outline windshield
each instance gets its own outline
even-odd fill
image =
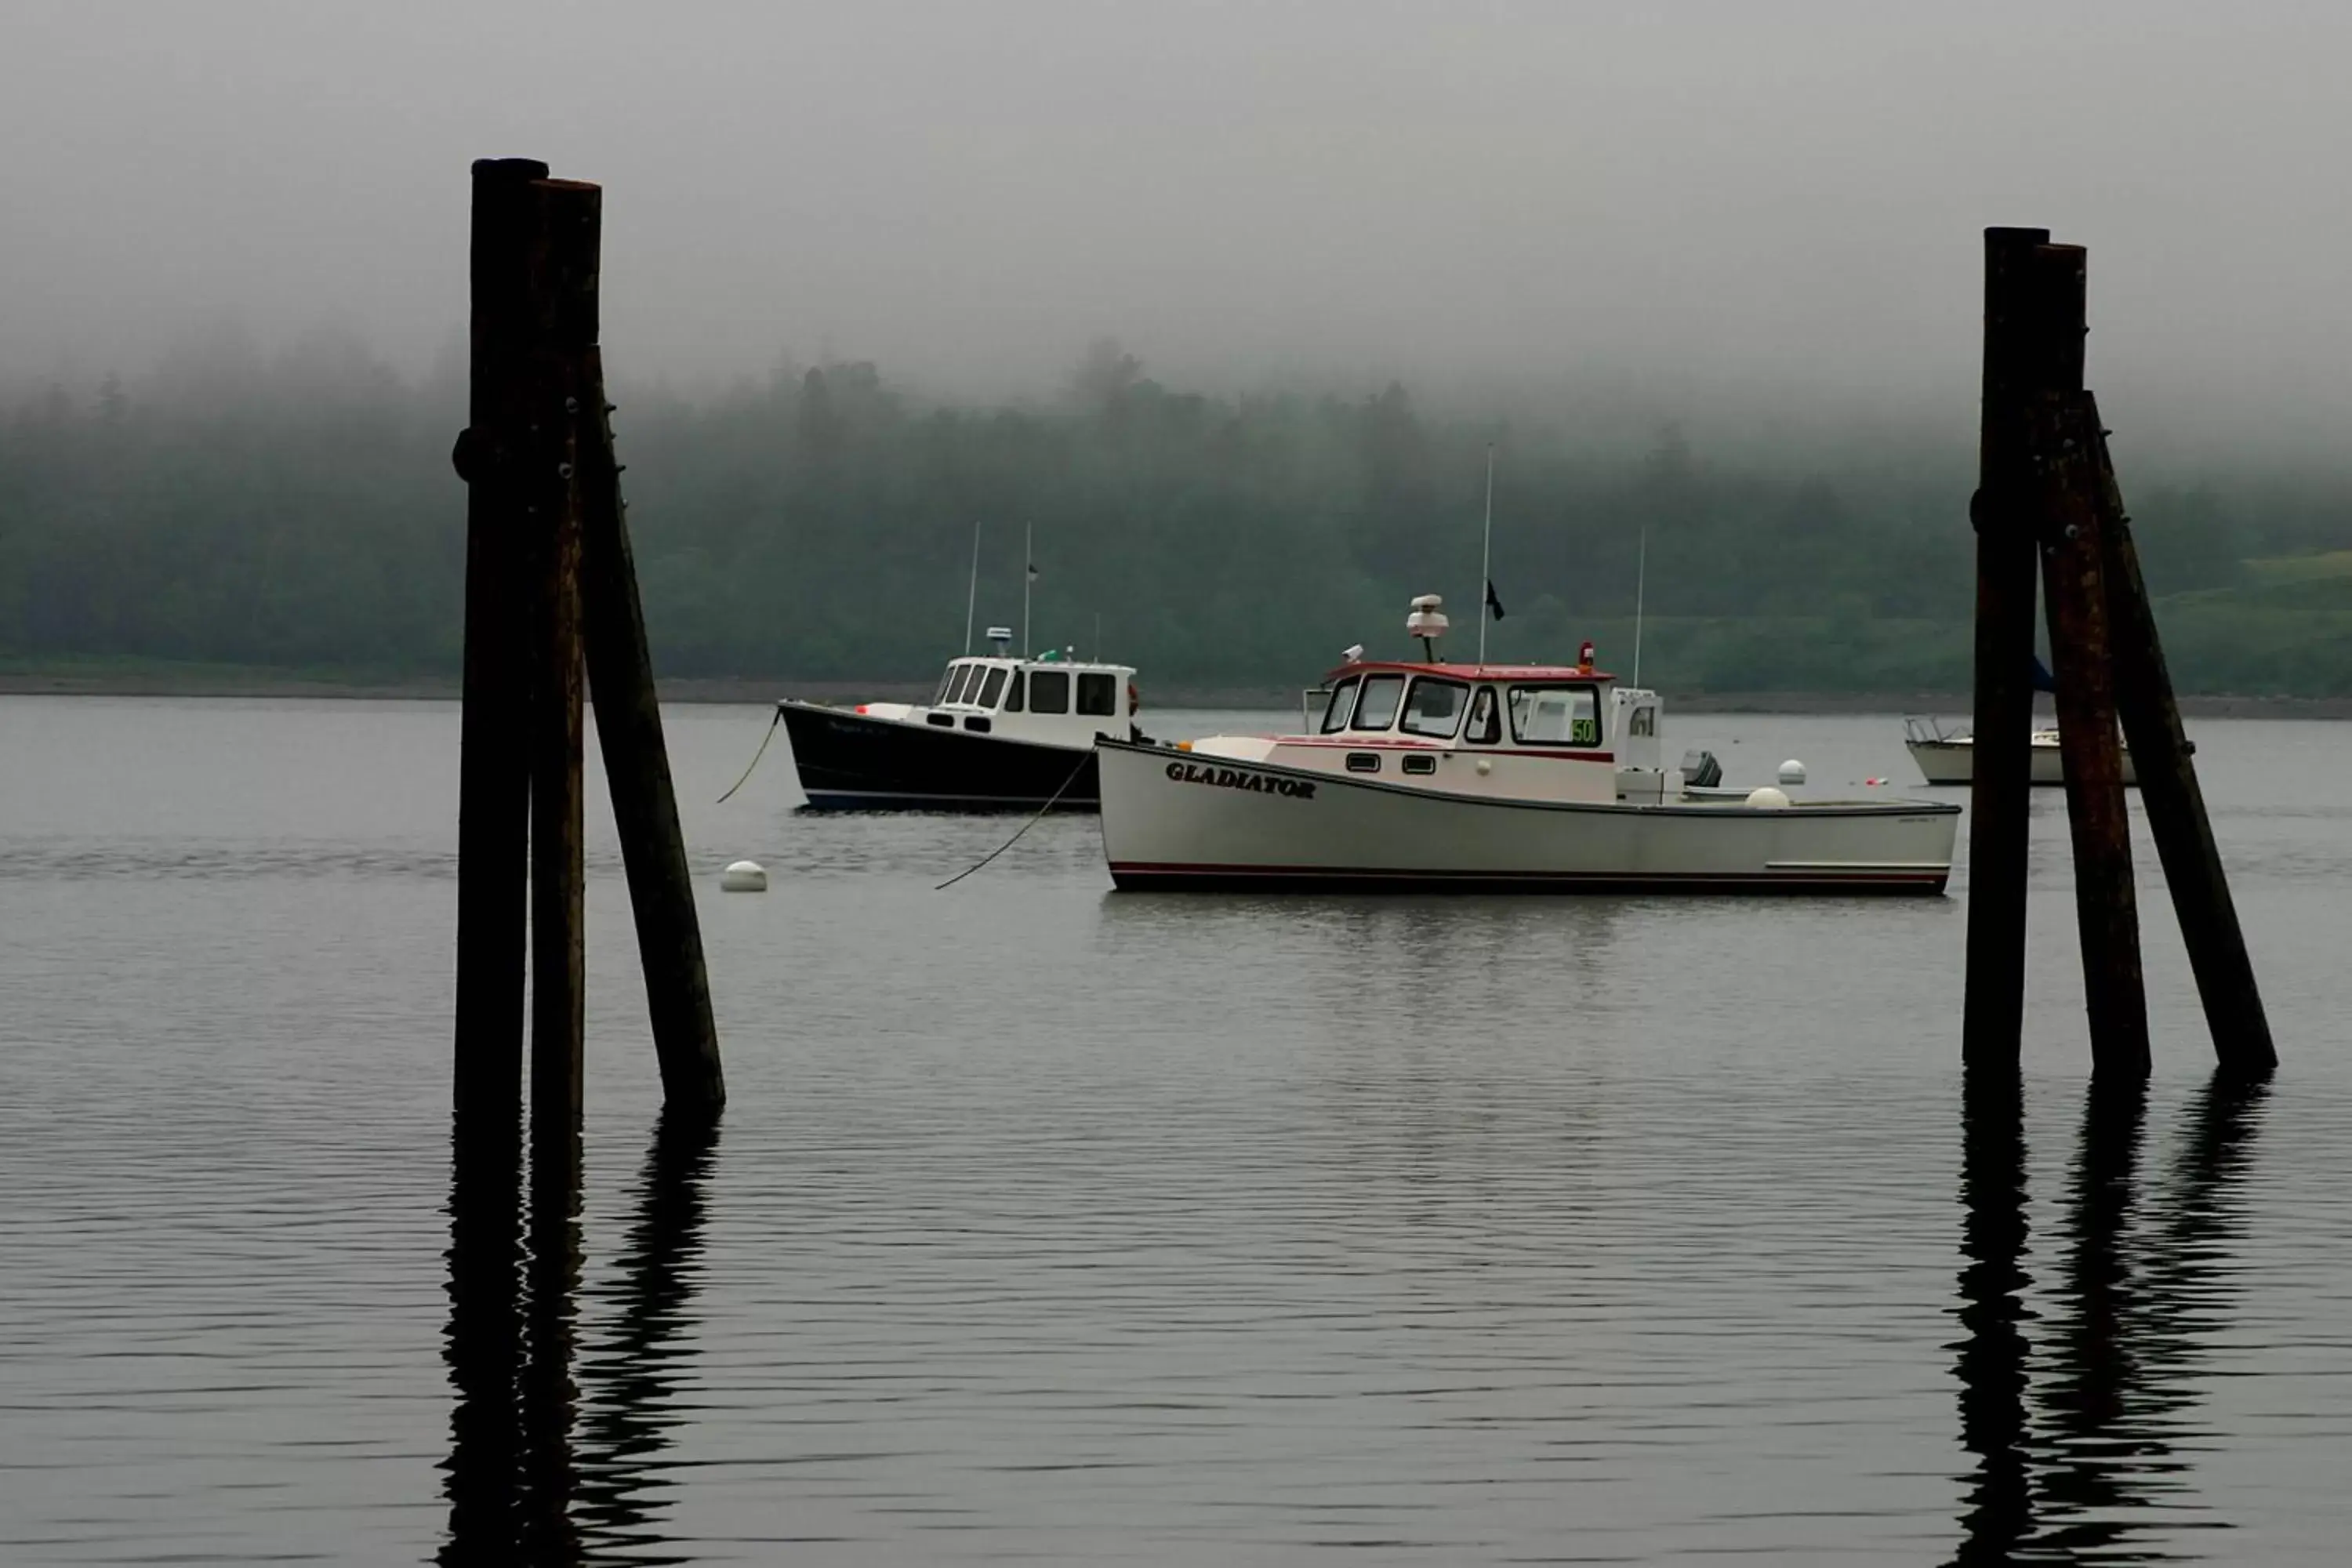
[[[1468,695],[1468,687],[1464,683],[1424,676],[1414,680],[1401,727],[1407,733],[1429,738],[1452,739],[1456,731]]]
[[[1328,734],[1345,728],[1356,692],[1359,678],[1349,677],[1338,683],[1331,692],[1318,732]]]
[[[1361,695],[1352,727],[1360,731],[1388,730],[1395,719],[1404,683],[1402,675],[1381,674],[1364,677]]]

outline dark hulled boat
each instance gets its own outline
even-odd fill
[[[1093,746],[1099,736],[1129,740],[1136,697],[1131,667],[1000,655],[952,659],[931,704],[864,703],[849,709],[789,699],[777,705],[809,809],[822,810],[1037,810],[1051,802],[1058,810],[1096,810],[1100,803]]]

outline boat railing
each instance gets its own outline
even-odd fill
[[[1948,724],[1941,719],[1924,716],[1906,716],[1904,720],[1906,742],[1913,744],[1948,744],[1970,739],[1970,731],[1966,725]]]

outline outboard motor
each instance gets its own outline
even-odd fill
[[[1723,775],[1719,763],[1711,752],[1704,750],[1686,751],[1682,759],[1680,770],[1685,785],[1699,788],[1712,788],[1719,785]]]

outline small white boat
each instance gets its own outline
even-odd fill
[[[1350,660],[1323,678],[1329,695],[1309,732],[1272,736],[1218,735],[1174,746],[1100,741],[1101,826],[1108,869],[1118,889],[1469,889],[1568,891],[1895,892],[1940,895],[1948,879],[1959,806],[1937,801],[1797,799],[1779,787],[1725,791],[1662,765],[1659,698],[1594,668],[1589,642],[1574,666],[1449,665],[1433,658],[1433,639],[1446,625],[1434,595],[1415,600],[1408,628],[1429,656],[1419,661]],[[1711,758],[1685,758],[1711,775]]]
[[[1913,717],[1905,720],[1906,745],[1926,783],[1932,786],[1967,785],[1972,782],[1973,737],[1965,728],[1948,728],[1938,720]],[[2037,729],[2031,737],[2031,784],[2039,786],[2063,786],[2064,781],[2059,732],[2055,728]],[[2123,784],[2136,786],[2136,773],[2127,747],[2122,752]]]

